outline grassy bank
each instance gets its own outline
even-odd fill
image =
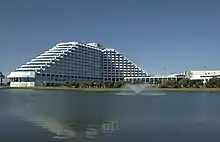
[[[174,92],[179,92],[177,91],[182,92],[220,92],[220,88],[157,88],[153,89],[150,90],[154,91],[165,91],[163,92],[167,91]]]
[[[68,90],[72,91],[70,90],[75,91],[90,91],[94,92],[98,91],[97,92],[101,91],[106,92],[118,91],[122,91],[124,89],[120,88],[79,88],[63,87],[17,87],[19,88],[15,87],[10,87],[10,89],[25,89],[40,90]]]
[[[9,89],[11,87],[7,86],[0,86],[0,89]]]
[[[21,87],[17,88],[11,87],[2,87],[1,89],[25,89],[42,90],[62,90],[77,91],[94,92],[119,92],[123,91],[127,92],[131,92],[133,90],[121,88],[79,88],[61,87]],[[154,88],[150,89],[145,89],[142,91],[147,92],[155,91],[158,92],[220,92],[220,88]]]

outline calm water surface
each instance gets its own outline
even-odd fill
[[[5,142],[25,141],[32,142],[38,142],[42,141],[49,142],[82,142],[86,141],[103,142],[192,142],[220,142],[220,93],[169,93],[164,96],[142,96],[120,95],[116,93],[90,92],[88,93],[69,91],[51,91],[29,90],[11,90],[0,90],[0,141]]]

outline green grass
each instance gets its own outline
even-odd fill
[[[99,91],[105,91],[103,92],[108,91],[120,91],[123,89],[121,88],[79,88],[63,87],[10,87],[10,89],[26,89],[41,90],[66,90],[81,91],[96,91],[94,92]]]

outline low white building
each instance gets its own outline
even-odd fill
[[[177,74],[175,75],[167,75],[169,76],[158,75],[143,77],[125,77],[124,80],[130,82],[141,81],[145,83],[158,85],[159,84],[162,82],[169,80],[173,80],[178,81],[186,77],[183,75]]]
[[[220,77],[220,70],[187,70],[189,71],[185,71],[184,74],[185,76],[186,74],[186,78],[189,78],[191,80],[203,80],[204,83],[208,81],[210,79],[214,77]]]
[[[182,73],[178,73],[172,74],[165,76],[155,76],[139,77],[127,77],[126,76],[125,81],[128,81],[141,80],[147,83],[153,84],[156,83],[156,85],[159,79],[159,82],[166,80],[174,80],[178,81],[184,78],[189,78],[191,80],[202,80],[204,84],[205,83],[210,79],[214,77],[220,77],[220,70],[189,70]]]
[[[11,87],[31,87],[35,86],[35,82],[36,72],[34,71],[20,71],[18,72],[11,72],[7,77],[8,79],[9,77],[11,81],[10,86]]]

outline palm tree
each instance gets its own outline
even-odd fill
[[[6,78],[5,77],[2,73],[1,71],[0,73],[0,84],[2,87],[2,80]]]
[[[98,88],[100,88],[104,87],[104,84],[101,82],[100,81],[97,85]]]

